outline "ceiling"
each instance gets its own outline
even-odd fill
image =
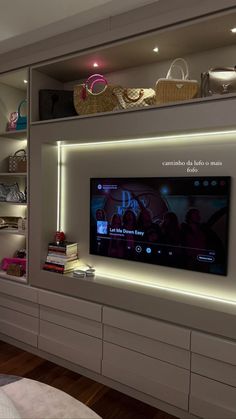
[[[160,0],[123,0],[119,1],[115,0],[10,0],[0,0],[0,54],[28,45],[33,43],[77,28],[94,22],[112,16],[159,1]]]

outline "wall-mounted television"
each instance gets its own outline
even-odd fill
[[[90,212],[90,254],[128,260],[202,272],[220,275],[227,275],[228,235],[230,188],[230,177],[184,177],[103,178],[91,179]]]

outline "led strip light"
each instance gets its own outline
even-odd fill
[[[141,146],[145,142],[155,142],[159,140],[174,140],[197,139],[203,137],[211,137],[209,136],[218,137],[224,135],[236,135],[236,130],[226,130],[224,131],[214,131],[184,134],[160,136],[152,137],[138,138],[118,140],[112,140],[81,143],[64,144],[60,141],[57,142],[58,148],[58,182],[57,205],[57,228],[60,229],[61,225],[61,149],[65,147],[78,147],[80,148],[92,146],[117,145],[121,144],[140,143]],[[147,281],[136,281],[130,278],[119,277],[112,274],[110,275],[99,271],[98,274],[107,279],[113,279],[121,282],[125,282],[131,284],[138,285],[169,292],[173,294],[176,294],[194,297],[199,299],[222,303],[227,304],[232,306],[236,306],[236,301],[214,297],[199,293],[197,293],[169,287],[165,287],[160,285],[151,283]]]

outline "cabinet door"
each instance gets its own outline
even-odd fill
[[[99,373],[101,372],[102,346],[102,341],[98,339],[55,324],[40,320],[39,350],[40,349],[47,352],[81,366]]]
[[[1,333],[28,344],[32,346],[37,347],[38,330],[38,318],[21,313],[4,307],[0,307],[0,331]]]
[[[114,380],[161,400],[185,410],[188,410],[189,376],[189,371],[174,366],[127,349],[105,342],[103,349],[102,374]]]
[[[62,326],[66,328],[74,330],[95,337],[102,338],[102,324],[96,321],[83,317],[77,316],[67,312],[53,309],[44,306],[40,306],[40,319]]]
[[[209,419],[236,419],[236,389],[232,387],[209,379],[195,374],[191,374],[191,383],[190,406],[190,413],[194,414],[202,418]]]
[[[110,326],[104,325],[104,341],[115,344],[125,348],[130,349],[148,356],[154,358],[158,359],[183,368],[190,369],[190,351],[152,339],[132,333],[116,328]]]
[[[128,312],[107,307],[105,307],[103,311],[103,320],[104,324],[112,326],[121,329],[143,336],[156,340],[167,343],[185,349],[190,349],[190,330],[186,328],[181,327],[165,322],[138,315]]]
[[[39,304],[45,306],[69,313],[89,319],[96,321],[101,322],[102,314],[102,306],[98,304],[84,300],[79,299],[55,293],[39,290]]]
[[[219,360],[236,366],[236,342],[226,339],[221,338],[203,333],[193,332],[191,342],[191,351],[198,354],[206,356],[210,358]]]

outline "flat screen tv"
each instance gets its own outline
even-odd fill
[[[90,254],[128,260],[221,275],[227,275],[228,232],[229,216],[230,177],[165,177],[153,178],[146,177],[142,178],[107,178],[91,179],[90,216]]]

